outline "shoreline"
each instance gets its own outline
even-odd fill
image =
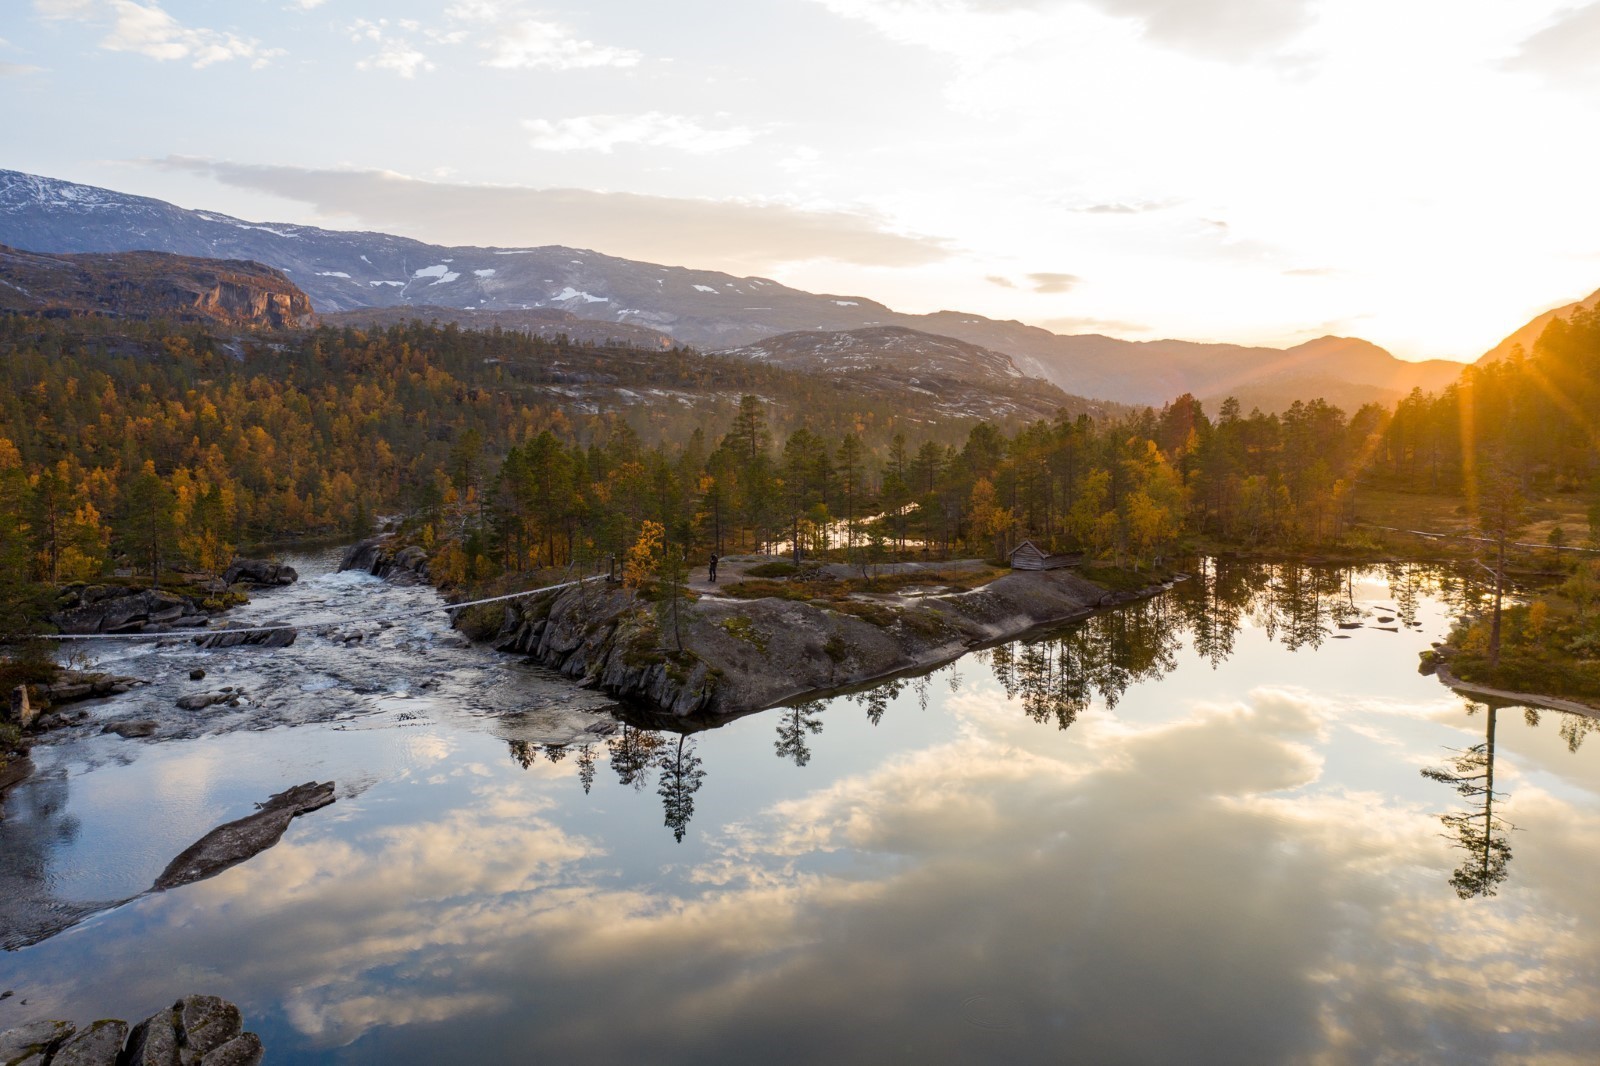
[[[1434,671],[1440,682],[1456,693],[1482,696],[1520,706],[1528,706],[1581,715],[1592,718],[1600,719],[1600,708],[1583,702],[1557,697],[1499,689],[1460,679],[1451,672],[1447,663],[1438,662]]]

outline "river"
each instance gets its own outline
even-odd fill
[[[1600,845],[1600,740],[1584,744],[1592,720],[1475,705],[1416,672],[1417,654],[1448,630],[1450,590],[1425,568],[1342,569],[1211,564],[1164,596],[965,658],[924,675],[679,736],[623,723],[605,737],[606,701],[545,672],[459,641],[439,614],[377,623],[436,605],[432,593],[329,572],[327,557],[300,559],[301,585],[262,594],[236,618],[298,620],[302,636],[289,650],[117,647],[102,664],[158,683],[93,707],[97,722],[147,715],[162,723],[153,737],[129,741],[85,727],[36,750],[37,773],[8,797],[0,831],[6,892],[60,917],[64,931],[10,929],[0,964],[0,1028],[41,1017],[142,1017],[186,992],[213,992],[237,1002],[276,1062],[1157,1062],[1588,1061],[1600,1050],[1600,899],[1590,877]],[[334,779],[339,801],[295,821],[276,847],[207,881],[132,900],[181,848],[284,786]],[[246,690],[248,705],[187,715],[167,710],[180,693],[225,683]],[[1472,785],[1492,767],[1493,805]]]

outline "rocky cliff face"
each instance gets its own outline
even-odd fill
[[[0,310],[51,316],[95,316],[201,322],[232,328],[290,328],[311,324],[314,315],[310,299],[279,271],[252,261],[202,259],[156,252],[41,254],[0,246]]]
[[[1011,573],[977,590],[903,600],[893,596],[866,598],[841,610],[820,603],[781,598],[743,599],[705,596],[680,608],[681,653],[673,628],[631,592],[598,580],[506,606],[493,642],[500,650],[520,653],[613,696],[677,716],[732,717],[790,700],[948,661],[972,647],[1016,636],[1041,624],[1071,619],[1134,596],[1117,596],[1069,571]]]

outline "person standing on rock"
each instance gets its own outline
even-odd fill
[[[709,583],[716,583],[717,577],[718,556],[714,552],[710,555],[709,562]]]

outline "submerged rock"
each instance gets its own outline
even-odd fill
[[[272,795],[255,814],[218,826],[175,858],[155,880],[151,890],[159,891],[174,888],[208,878],[248,859],[277,843],[293,818],[329,805],[335,801],[333,782],[320,783],[309,782]]]

